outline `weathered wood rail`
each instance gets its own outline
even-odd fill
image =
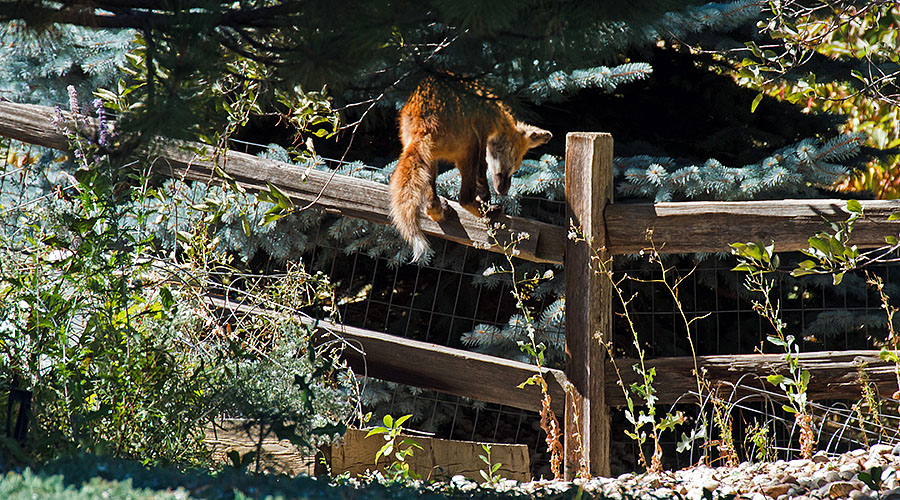
[[[538,371],[534,365],[414,340],[302,316],[297,316],[303,324],[312,325],[341,337],[349,344],[341,353],[357,374],[409,385],[532,411],[540,411],[542,394],[536,386],[528,386],[522,389],[516,387]],[[541,370],[548,385],[553,410],[561,415],[564,411],[566,376],[561,370],[545,368]],[[279,312],[238,303],[210,295],[207,300],[212,307],[238,315],[265,315],[278,316]]]
[[[729,202],[624,203],[607,206],[603,217],[608,251],[613,254],[636,253],[649,245],[645,237],[646,229],[653,229],[654,242],[661,253],[709,252],[729,251],[728,243],[739,241],[775,240],[777,252],[807,248],[807,237],[823,229],[822,221],[845,219],[844,200],[819,200],[784,200]],[[153,142],[145,154],[155,157],[154,167],[163,174],[208,182],[218,182],[214,170],[216,164],[248,190],[259,191],[271,183],[289,195],[296,204],[305,204],[316,200],[316,206],[334,212],[379,223],[389,223],[387,186],[372,181],[311,170],[305,178],[306,169],[233,151],[217,156],[213,148],[194,142],[160,140]],[[68,149],[68,140],[54,125],[54,110],[48,107],[0,101],[0,135],[32,144],[59,149]],[[518,217],[501,216],[496,221],[506,224],[510,231],[530,233],[531,237],[519,245],[520,257],[532,261],[562,264],[569,229]],[[490,244],[485,225],[455,202],[449,201],[458,216],[438,224],[423,215],[420,219],[423,230],[428,234],[471,246]],[[898,222],[886,220],[898,204],[891,201],[865,200],[860,202],[867,216],[854,226],[854,243],[863,248],[882,246],[884,236],[898,233]]]
[[[644,237],[652,229],[655,248],[662,253],[711,252],[728,251],[728,244],[737,241],[774,241],[777,252],[805,249],[808,237],[822,230],[824,220],[845,220],[845,200],[781,200],[744,202],[612,203],[612,139],[608,134],[574,133],[567,137],[566,175],[567,215],[592,239],[601,255],[636,253],[650,244]],[[514,232],[528,232],[531,238],[518,247],[523,259],[567,265],[567,371],[545,370],[554,410],[566,414],[566,475],[571,478],[583,451],[591,474],[609,473],[609,407],[625,403],[607,355],[596,340],[610,338],[612,306],[610,287],[589,270],[590,251],[567,238],[568,228],[503,215],[498,219]],[[514,387],[537,370],[535,366],[339,325],[327,325],[361,347],[362,354],[346,349],[349,362],[357,369],[375,377],[531,410],[541,407],[535,390],[519,390]],[[299,204],[311,203],[328,211],[381,223],[389,223],[387,187],[378,183],[312,170],[306,178],[297,167],[232,151],[219,153],[199,143],[157,140],[140,154],[152,156],[157,173],[204,182],[222,182],[214,172],[217,166],[250,191],[260,191],[272,183]],[[898,390],[893,364],[879,360],[876,350],[800,353],[800,364],[812,373],[809,396],[813,399],[859,398],[858,374],[862,369],[883,396]],[[735,395],[755,394],[753,387],[765,388],[764,375],[785,370],[783,355],[698,356],[696,363],[726,394],[739,382]],[[0,135],[37,145],[67,149],[67,139],[54,128],[52,108],[0,101]],[[695,388],[694,359],[686,357],[648,359],[647,365],[658,368],[654,384],[660,404],[674,402]],[[855,223],[852,242],[862,248],[882,246],[885,236],[900,234],[900,222],[887,219],[899,207],[895,201],[860,201],[866,216]],[[423,215],[420,219],[425,233],[467,245],[483,247],[489,240],[483,223],[451,201],[457,215],[438,225]],[[638,379],[629,368],[634,360],[616,359],[625,385]],[[577,434],[583,443],[577,451],[570,437]]]

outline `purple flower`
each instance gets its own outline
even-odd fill
[[[98,142],[99,146],[107,146],[109,143],[109,126],[105,110],[102,104],[102,100],[98,98],[92,101],[92,105],[96,110],[98,119],[97,124],[99,133]]]
[[[67,89],[69,100],[69,107],[71,112],[75,114],[80,114],[80,110],[77,91],[73,85],[68,85]]]
[[[60,106],[54,106],[54,114],[51,121],[55,128],[58,130],[63,126],[64,120],[62,112]]]

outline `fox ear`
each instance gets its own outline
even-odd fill
[[[516,127],[524,136],[528,142],[528,148],[530,149],[547,143],[552,137],[552,133],[534,126],[518,122]]]

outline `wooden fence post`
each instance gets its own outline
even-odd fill
[[[565,258],[566,280],[566,374],[573,387],[567,393],[565,416],[565,475],[567,479],[575,478],[583,459],[591,476],[606,476],[610,475],[609,444],[610,435],[609,412],[605,397],[605,369],[607,353],[602,343],[610,340],[612,321],[612,300],[611,285],[607,277],[591,272],[592,252],[586,243],[571,240],[567,241]],[[568,223],[580,228],[583,235],[600,254],[600,258],[607,259],[604,207],[613,199],[613,142],[611,134],[574,132],[567,135],[565,169],[565,186]]]

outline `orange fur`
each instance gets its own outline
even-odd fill
[[[413,261],[420,261],[430,248],[418,224],[419,208],[423,201],[428,217],[440,222],[448,205],[436,194],[435,185],[437,159],[454,162],[461,175],[459,204],[476,215],[481,217],[481,208],[490,209],[490,192],[487,181],[487,171],[491,172],[494,189],[498,194],[507,194],[511,176],[519,167],[524,154],[530,149],[547,142],[551,136],[550,132],[516,121],[505,106],[495,100],[479,86],[435,77],[429,77],[422,81],[401,110],[399,115],[400,133],[403,149],[390,182],[391,217],[400,234],[413,247]]]

